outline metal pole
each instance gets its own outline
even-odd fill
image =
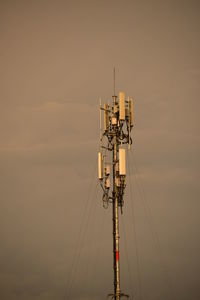
[[[113,259],[114,279],[114,298],[115,300],[119,300],[120,298],[120,279],[119,258],[119,219],[118,204],[118,200],[116,192],[116,180],[115,182],[116,174],[116,163],[118,159],[118,152],[117,135],[117,131],[115,131],[115,134],[113,140]]]
[[[114,279],[114,300],[116,300],[117,281],[116,271],[117,270],[116,263],[116,224],[115,207],[115,198],[116,200],[115,193],[115,152],[113,147],[113,199],[112,203],[113,213],[113,261]]]

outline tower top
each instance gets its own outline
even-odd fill
[[[114,92],[113,96],[115,96],[115,68],[114,66],[113,74],[113,78],[114,88]]]

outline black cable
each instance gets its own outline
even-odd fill
[[[100,232],[101,233],[97,234],[98,238],[98,241],[100,241],[100,245],[98,249],[98,242],[96,245],[96,249],[94,259],[94,263],[93,268],[91,272],[91,281],[92,279],[94,280],[93,285],[94,289],[97,282],[97,279],[99,279],[100,275],[97,271],[97,275],[95,278],[95,273],[97,266],[97,262],[100,261],[101,261],[102,254],[103,240],[103,236],[105,233],[105,228],[107,228],[107,223],[105,221],[106,211],[103,213],[103,217],[101,219],[101,226],[99,226],[100,230]],[[102,209],[104,210],[103,206]],[[98,260],[97,258],[98,256]]]
[[[88,211],[88,206],[90,211],[89,203],[90,201],[90,195],[92,191],[93,183],[95,176],[92,176],[92,178],[89,187],[89,191],[85,206],[84,207],[84,208],[81,220],[81,224],[77,239],[77,245],[75,250],[74,253],[72,261],[72,265],[70,273],[68,277],[68,280],[65,288],[64,299],[70,299],[71,287],[72,286],[74,270],[75,270],[77,263],[77,258],[81,255],[79,254],[80,250],[82,237],[84,233],[84,225],[87,209]],[[97,164],[97,159],[95,163],[94,172],[92,173],[96,172]]]
[[[137,181],[137,178],[139,183],[138,186],[138,190],[140,194],[142,201],[142,202],[147,219],[154,243],[158,256],[159,260],[160,260],[160,264],[163,270],[163,273],[165,277],[168,284],[169,289],[172,291],[174,290],[171,278],[166,267],[166,263],[165,263],[163,255],[162,250],[160,243],[158,234],[155,228],[155,223],[154,225],[152,214],[152,210],[150,206],[150,202],[148,205],[146,198],[144,188],[142,184],[142,182],[140,182],[140,174],[135,160],[133,156],[133,163],[136,171],[136,175],[135,177]]]
[[[91,223],[89,228],[91,229],[91,237],[89,233],[88,234],[89,239],[88,240],[87,245],[92,245],[90,249],[90,253],[92,254],[93,253],[94,245],[94,240],[93,236],[95,232],[95,225],[94,221],[96,220],[96,207],[97,209],[96,201],[93,201],[94,208],[92,212],[91,210],[91,215],[92,215],[90,223]],[[89,277],[89,268],[91,264],[92,260],[92,258],[89,254],[86,263],[86,269],[84,278],[85,278],[87,284]],[[96,194],[95,192],[95,198],[99,198],[98,197],[99,188]],[[93,243],[90,242],[93,241]],[[88,223],[89,225],[89,220]],[[94,198],[93,200],[95,200]]]
[[[142,287],[141,278],[140,263],[139,254],[137,238],[136,228],[135,211],[133,203],[134,205],[133,193],[132,189],[131,180],[130,181],[130,190],[131,206],[132,218],[133,224],[132,222],[133,228],[133,232],[136,254],[137,265],[138,281],[138,299],[141,300],[142,300]],[[129,180],[131,177],[129,158],[129,153],[128,156],[128,164]]]
[[[91,202],[91,205],[89,209],[88,218],[86,220],[85,230],[83,231],[82,240],[80,241],[80,245],[77,257],[77,261],[74,273],[74,277],[72,279],[70,287],[69,286],[68,300],[70,299],[71,293],[73,282],[74,281],[75,281],[76,276],[80,258],[82,249],[83,249],[83,246],[85,239],[87,231],[90,218],[92,209],[92,206],[93,202]],[[96,191],[98,183],[97,181],[97,184],[96,184],[94,192]]]
[[[131,299],[133,299],[133,291],[131,287],[131,282],[132,278],[130,268],[130,263],[128,255],[127,243],[126,234],[124,222],[123,215],[122,216],[122,225],[124,240],[125,255],[127,264],[127,267],[129,275],[129,287],[131,295]]]

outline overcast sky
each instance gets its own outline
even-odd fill
[[[107,294],[112,291],[112,242],[111,209],[103,210],[101,200],[101,192],[97,180],[96,163],[99,133],[99,96],[104,101],[110,100],[113,93],[113,67],[116,66],[116,90],[135,97],[135,112],[134,143],[129,155],[130,174],[128,174],[123,221],[120,217],[121,247],[121,287],[123,292],[134,294],[136,300],[200,300],[200,240],[199,236],[200,216],[200,163],[199,159],[200,143],[199,129],[200,99],[200,6],[198,0],[150,1],[145,0],[103,1],[24,1],[0,0],[0,76],[1,80],[0,97],[1,104],[0,117],[0,299],[5,300],[53,300],[64,299],[68,283],[68,277],[72,278],[70,300],[93,299],[105,299]],[[135,241],[131,225],[133,221],[132,209],[134,207],[140,272],[141,294],[139,288]],[[74,255],[78,250],[79,255],[75,255],[78,268],[73,268],[73,276],[70,272]],[[77,247],[77,238],[82,239]]]

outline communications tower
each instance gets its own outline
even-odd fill
[[[120,277],[119,232],[119,209],[122,213],[124,202],[124,193],[126,185],[126,148],[130,149],[132,142],[130,134],[134,124],[133,105],[133,97],[126,97],[124,92],[119,92],[119,97],[115,93],[115,69],[114,71],[114,94],[112,97],[112,103],[106,103],[102,106],[100,99],[100,144],[98,156],[98,176],[103,192],[102,200],[104,208],[108,208],[110,203],[112,207],[113,233],[113,258],[114,288],[112,294],[108,294],[108,298],[119,300],[123,298],[130,298],[129,295],[122,293],[120,286]],[[101,128],[102,120],[102,111],[103,113],[103,119],[104,129]]]

